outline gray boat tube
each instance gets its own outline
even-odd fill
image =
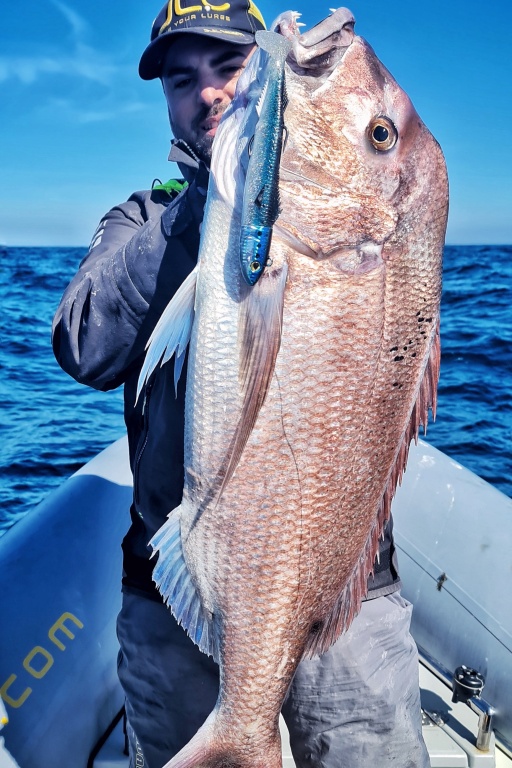
[[[3,578],[0,600],[0,688],[9,720],[2,731],[7,750],[21,767],[87,768],[90,754],[121,710],[123,699],[116,672],[118,646],[115,631],[116,616],[120,606],[121,542],[128,527],[132,492],[127,445],[124,437],[99,454],[0,539],[0,566]],[[510,541],[512,537],[512,500],[441,452],[421,440],[410,451],[407,472],[393,504],[394,530],[404,594],[414,605],[412,631],[416,641],[437,663],[453,672],[462,664],[480,671],[487,681],[482,695],[496,711],[493,721],[498,741],[508,749],[512,744],[512,688],[509,683],[512,672],[512,593],[507,589],[510,579]]]
[[[117,679],[116,663],[118,648],[115,625],[121,599],[121,541],[129,526],[129,510],[132,492],[126,439],[121,439],[99,454],[0,538],[0,564],[3,580],[0,598],[0,688],[9,721],[2,731],[7,751],[21,767],[86,768],[90,753],[123,706],[123,695]]]

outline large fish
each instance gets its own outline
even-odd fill
[[[198,271],[174,302],[153,343],[153,366],[169,342],[169,325],[176,324],[165,357],[192,332],[187,383],[184,499],[152,542],[159,555],[154,577],[168,604],[196,643],[220,662],[220,689],[216,707],[191,742],[167,765],[173,768],[236,766],[243,768],[279,768],[281,761],[278,716],[291,679],[302,656],[324,652],[348,625],[360,606],[396,486],[405,467],[408,446],[434,406],[439,364],[439,312],[442,250],[447,216],[447,177],[442,153],[407,97],[364,40],[353,33],[354,19],[346,9],[341,9],[301,36],[295,13],[283,15],[276,27],[293,44],[286,68],[287,105],[285,116],[288,138],[280,162],[281,213],[274,227],[269,264],[254,287],[247,286],[239,268],[240,188],[247,163],[244,152],[233,160],[234,139],[247,143],[252,105],[250,90],[242,79],[246,115],[234,105],[217,134]],[[189,306],[196,282],[194,321]]]

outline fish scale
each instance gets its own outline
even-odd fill
[[[315,28],[313,36],[298,37],[293,14],[281,31],[296,37],[286,70],[288,140],[282,154],[280,174],[281,213],[275,225],[268,266],[253,288],[244,283],[239,263],[240,211],[240,169],[226,153],[251,120],[239,122],[236,102],[221,123],[214,146],[211,180],[202,234],[187,379],[184,489],[182,502],[151,542],[159,555],[154,577],[174,613],[200,648],[220,661],[220,690],[215,709],[190,743],[168,764],[170,768],[198,767],[277,768],[281,765],[278,715],[299,659],[325,651],[348,626],[361,604],[395,489],[405,467],[408,445],[434,405],[439,362],[439,313],[441,258],[447,211],[446,173],[442,154],[405,95],[363,40],[353,35],[353,17],[341,9]],[[381,151],[371,128],[382,117],[397,146]],[[181,586],[184,563],[189,582]]]
[[[286,310],[283,321],[283,350],[289,350],[291,364],[296,368],[294,377],[287,374],[287,355],[280,355],[276,364],[276,374],[258,423],[264,425],[250,438],[240,463],[216,510],[203,513],[200,524],[204,530],[203,541],[195,544],[201,550],[220,524],[228,530],[238,524],[243,529],[230,539],[232,549],[224,554],[227,559],[235,558],[237,569],[230,571],[228,579],[216,584],[216,573],[208,574],[220,601],[231,599],[236,607],[241,599],[246,601],[252,589],[268,597],[262,618],[267,634],[274,635],[274,628],[269,626],[271,616],[282,622],[283,617],[269,601],[268,595],[278,595],[277,606],[288,615],[293,602],[287,603],[283,589],[295,570],[299,572],[305,568],[314,570],[313,618],[317,616],[320,594],[330,588],[331,594],[323,601],[331,605],[333,589],[336,594],[347,575],[331,564],[328,568],[322,554],[327,550],[334,563],[346,561],[345,552],[339,547],[333,551],[331,531],[337,525],[340,479],[338,475],[344,462],[322,469],[320,482],[318,460],[310,461],[308,447],[313,436],[321,444],[329,445],[333,437],[325,417],[331,412],[336,412],[346,383],[354,385],[357,379],[352,369],[343,377],[337,365],[339,338],[319,337],[309,321],[312,304],[316,306],[317,300],[309,283],[307,296],[297,295],[297,302],[301,307],[302,326],[297,323],[298,309],[290,310],[294,338],[300,338],[303,346],[310,349],[313,342],[319,355],[308,359],[308,368],[322,373],[331,364],[331,378],[338,378],[338,386],[331,389],[330,396],[321,411],[316,410],[316,381],[296,364],[303,359],[287,341],[288,316]],[[234,633],[260,657],[261,624],[250,611],[242,627],[238,611]],[[276,469],[285,480],[281,485],[286,489],[282,507],[275,498],[276,482],[272,482],[273,502],[270,519],[260,513],[252,517],[251,511],[260,509],[267,502],[270,480]],[[259,493],[244,481],[256,456],[262,458],[262,446],[270,447],[258,469],[266,481]],[[296,385],[287,388],[287,404],[291,412],[288,420],[279,406],[278,381],[285,378],[289,382],[296,378]],[[303,505],[315,508],[315,518],[303,522],[301,535],[297,533],[296,509]],[[252,562],[244,569],[236,558],[239,549],[250,549]],[[255,548],[253,525],[266,531],[261,550]],[[287,450],[286,432],[293,433],[295,451]],[[367,527],[363,526],[360,535],[362,542],[355,547],[357,556],[367,536]],[[300,485],[296,478],[294,455],[300,456]],[[365,472],[360,491],[367,496],[368,477]],[[262,678],[262,696],[269,686],[268,674]],[[226,682],[225,695],[232,700],[234,693]],[[278,538],[272,536],[272,520],[277,528]],[[289,621],[294,624],[293,611]],[[356,412],[352,420],[359,420]],[[343,442],[339,448],[343,456]],[[222,510],[227,510],[223,520]],[[225,633],[231,628],[226,624]],[[325,428],[319,433],[318,426]]]

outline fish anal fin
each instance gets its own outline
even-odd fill
[[[320,630],[310,635],[304,654],[308,657],[324,654],[347,628],[360,610],[362,602],[367,592],[367,581],[373,570],[379,551],[379,541],[383,535],[385,525],[390,518],[392,501],[405,471],[411,440],[418,440],[420,425],[426,431],[429,410],[435,415],[437,385],[440,367],[440,339],[438,329],[434,337],[429,357],[418,391],[416,401],[412,410],[411,417],[398,449],[379,508],[362,553],[346,585],[334,605],[328,617],[323,621]]]
[[[181,508],[178,507],[170,513],[167,520],[150,541],[153,552],[158,558],[153,571],[153,579],[168,606],[179,624],[183,626],[193,641],[201,651],[211,656],[218,662],[219,658],[219,646],[218,635],[213,616],[204,606],[188,569],[183,552],[180,519]]]

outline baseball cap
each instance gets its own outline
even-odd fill
[[[169,45],[176,33],[190,33],[202,35],[242,45],[254,43],[256,31],[266,29],[263,16],[252,0],[232,0],[222,3],[217,0],[212,4],[205,0],[169,0],[160,11],[152,25],[150,42],[142,55],[139,65],[139,73],[142,79],[150,80],[160,76],[163,60]]]

